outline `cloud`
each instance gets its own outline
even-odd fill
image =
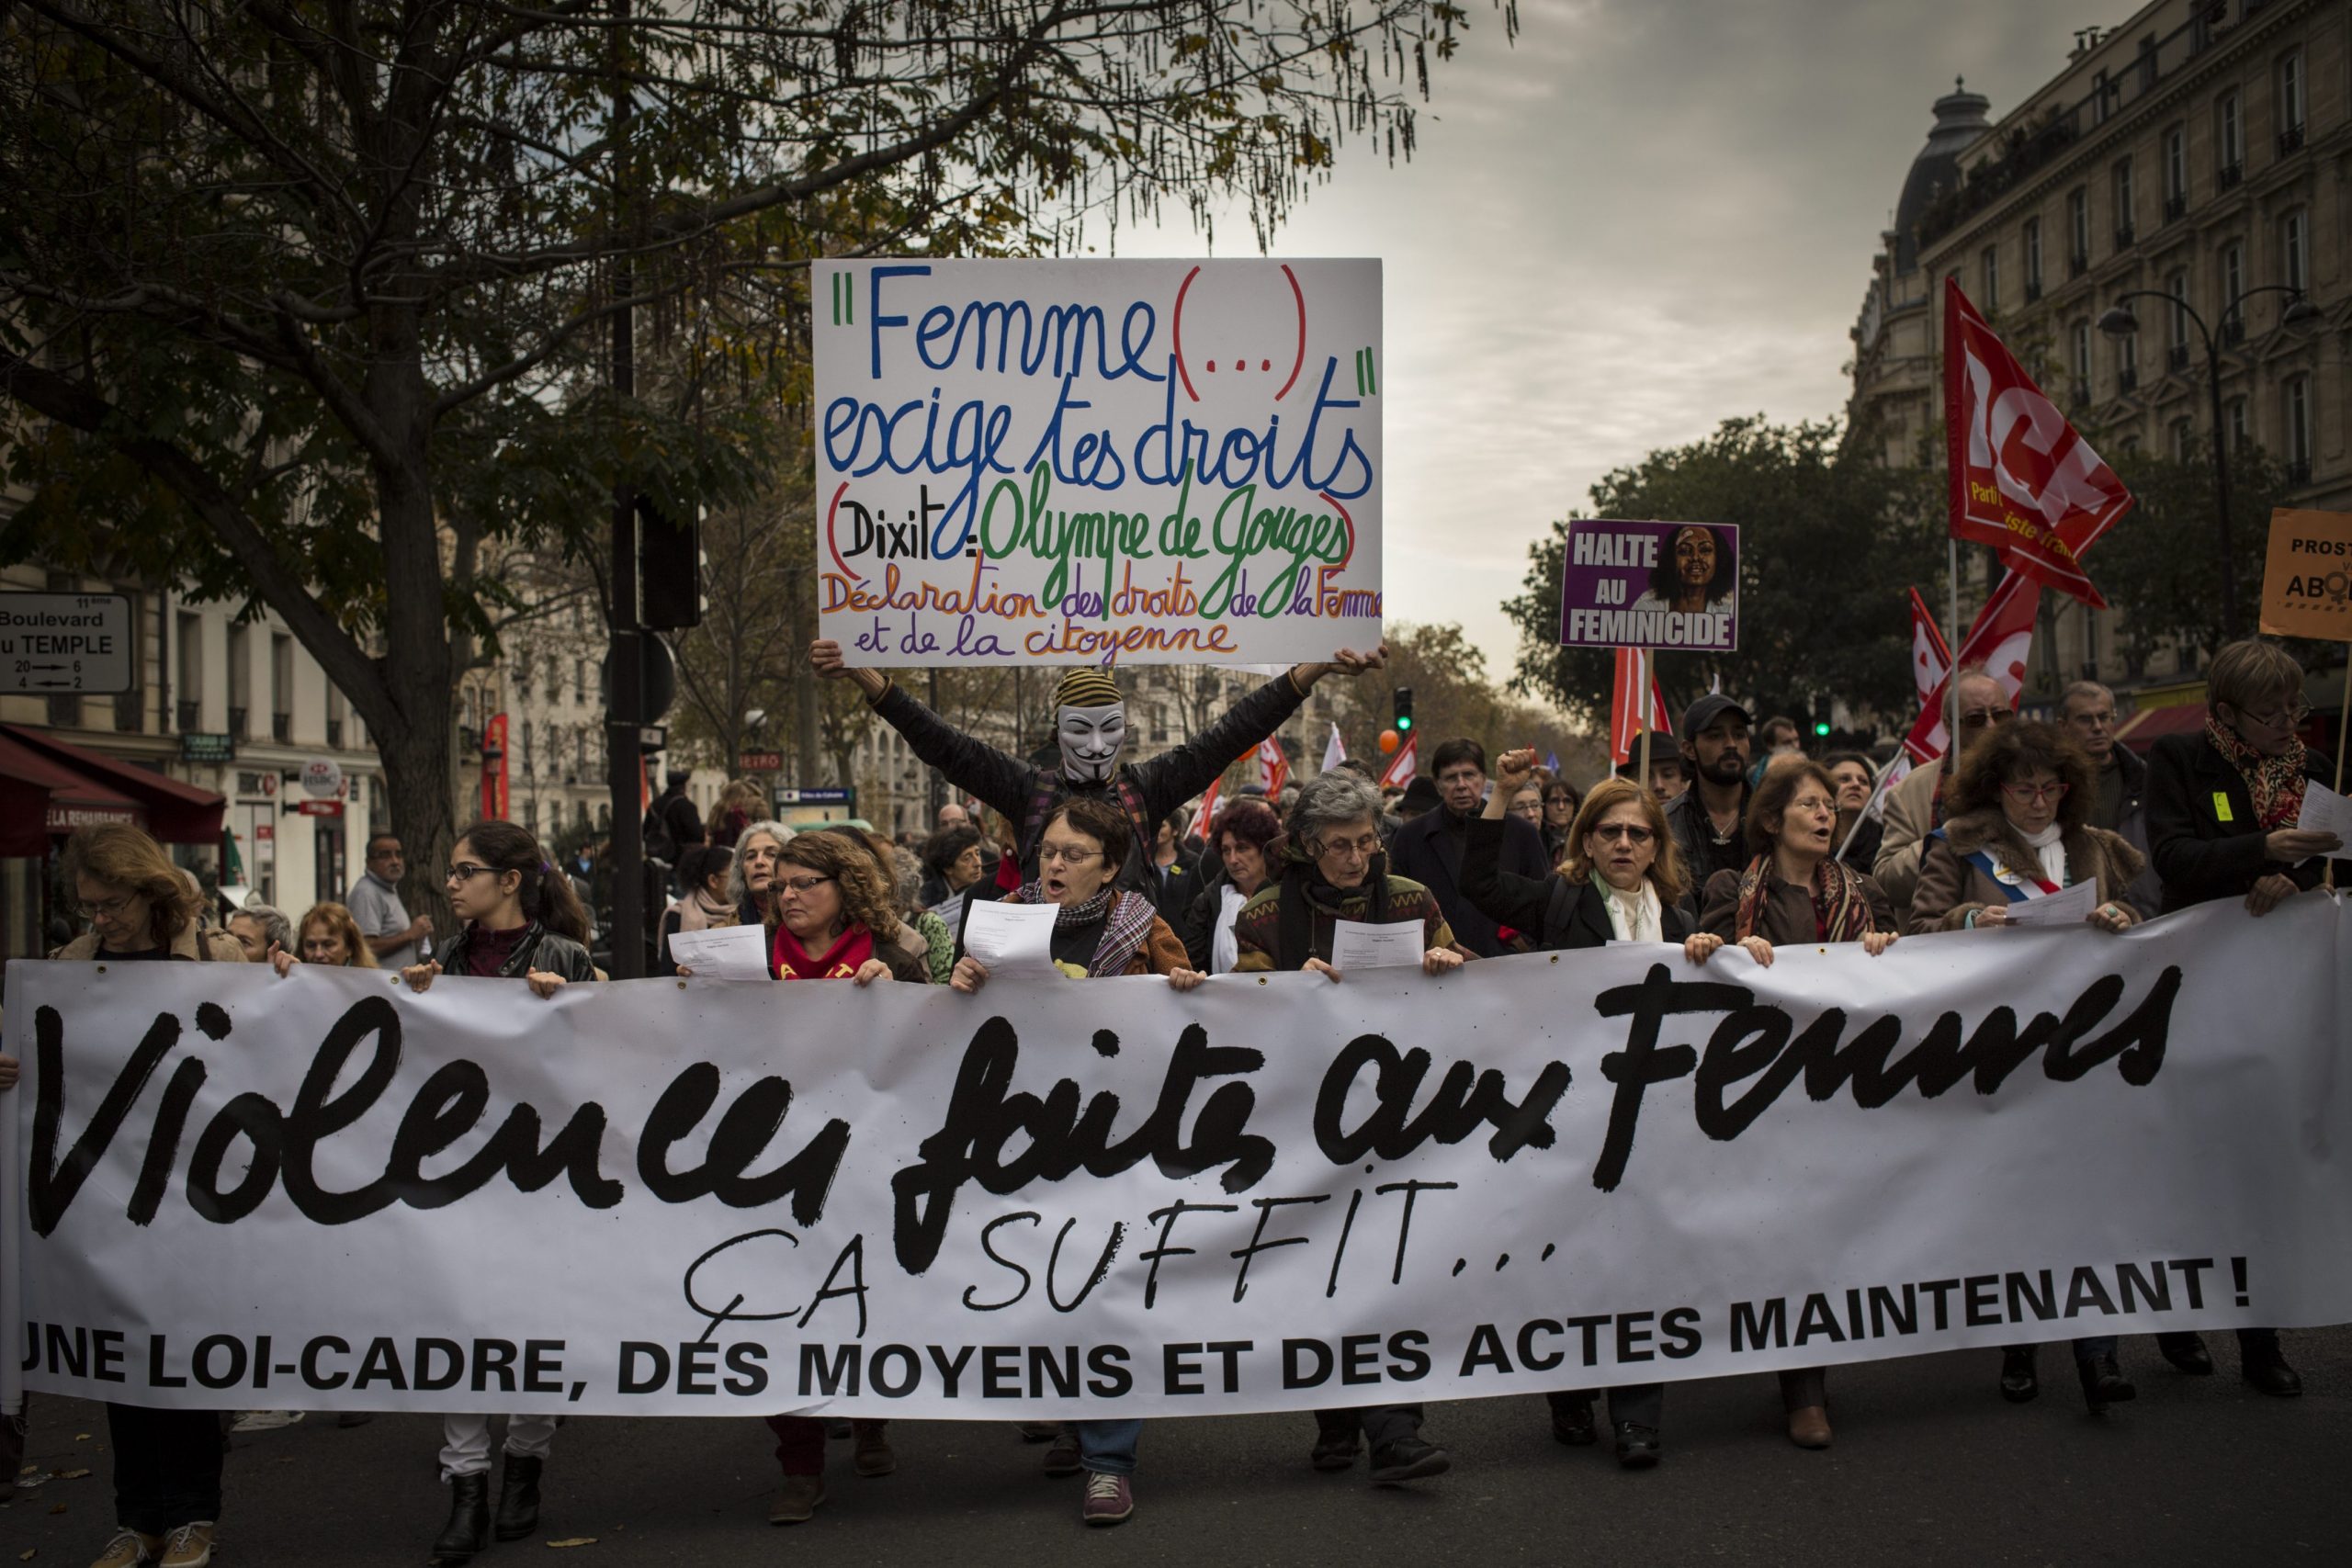
[[[1275,238],[1278,254],[1379,256],[1385,265],[1384,568],[1393,616],[1462,623],[1498,672],[1514,665],[1518,642],[1498,604],[1520,591],[1528,544],[1584,504],[1595,480],[1656,449],[1700,439],[1724,419],[1759,412],[1781,423],[1843,412],[1852,325],[1903,179],[1932,121],[1931,105],[1960,71],[2003,112],[2058,72],[2076,19],[2034,0],[1993,0],[1967,8],[1905,0],[1579,0],[1521,5],[1521,37],[1506,49],[1498,18],[1473,6],[1468,39],[1455,62],[1434,64],[1414,161],[1391,169],[1371,146],[1351,142],[1331,184],[1315,192]],[[1201,254],[1200,238],[1180,223],[1159,231],[1122,229],[1123,254]],[[1227,253],[1250,232],[1236,212],[1217,223]]]

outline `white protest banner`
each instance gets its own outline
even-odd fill
[[[1886,955],[1787,945],[1769,970],[1733,952],[1699,967],[1659,945],[1476,962],[1453,974],[1240,976],[1183,994],[1151,977],[992,984],[977,997],[900,984],[575,985],[543,1001],[517,983],[443,977],[421,998],[363,970],[155,964],[10,965],[6,1036],[27,1069],[7,1124],[22,1138],[6,1277],[21,1287],[15,1369],[36,1389],[153,1404],[718,1415],[811,1408],[944,1417],[1159,1416],[1415,1401],[1739,1372],[2093,1334],[2352,1318],[2350,915],[2314,893],[2256,920],[2231,900],[2135,928],[1907,938]]]
[[[900,260],[819,262],[812,285],[817,395],[820,626],[851,664],[1012,666],[1083,662],[1295,662],[1380,642],[1381,265],[1374,260]]]

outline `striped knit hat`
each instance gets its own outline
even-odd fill
[[[1094,667],[1078,667],[1065,675],[1057,688],[1055,705],[1057,708],[1071,707],[1082,709],[1104,707],[1123,703],[1123,694],[1110,676]]]

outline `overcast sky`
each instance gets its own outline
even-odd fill
[[[1500,677],[1515,663],[1517,637],[1498,606],[1520,589],[1529,543],[1585,505],[1593,481],[1654,449],[1701,438],[1724,418],[1760,412],[1778,423],[1842,412],[1852,326],[1904,178],[1955,74],[1991,98],[1996,118],[2061,69],[2077,27],[2121,23],[2138,7],[1997,0],[1961,7],[1931,0],[1521,0],[1521,35],[1507,48],[1498,14],[1468,0],[1473,31],[1454,63],[1435,67],[1416,160],[1393,170],[1359,145],[1275,239],[1275,254],[1380,257],[1385,262],[1385,587],[1391,618],[1461,622]],[[1186,224],[1120,234],[1122,255],[1195,255],[1208,249]],[[1237,215],[1216,224],[1219,254],[1255,254],[1248,225]]]

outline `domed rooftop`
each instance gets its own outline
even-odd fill
[[[1897,272],[1908,273],[1917,265],[1917,223],[1937,197],[1958,188],[1962,181],[1960,152],[1990,130],[1988,97],[1966,91],[1963,79],[1955,78],[1955,91],[1937,99],[1932,107],[1936,118],[1926,143],[1910,168],[1897,206],[1894,224]]]

